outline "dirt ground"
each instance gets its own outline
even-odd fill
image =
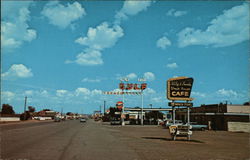
[[[123,140],[125,144],[129,146],[134,149],[141,158],[151,160],[155,159],[162,160],[182,159],[189,160],[250,160],[250,133],[238,133],[223,131],[194,131],[190,141],[187,141],[185,137],[178,137],[176,141],[172,141],[168,129],[157,126],[116,126],[104,125],[115,132],[112,133]]]

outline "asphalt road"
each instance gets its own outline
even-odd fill
[[[85,123],[80,123],[79,120],[69,120],[62,122],[40,122],[0,125],[1,129],[1,155],[0,159],[7,160],[169,160],[176,159],[189,160],[208,159],[213,160],[218,159],[222,160],[235,159],[246,159],[250,158],[249,145],[249,133],[216,132],[212,131],[199,132],[195,132],[191,141],[180,139],[176,141],[171,141],[167,129],[163,129],[158,126],[111,126],[107,123],[97,122],[90,120]]]
[[[108,159],[111,160],[124,159],[124,157],[131,159],[136,159],[137,155],[134,154],[134,152],[113,136],[101,125],[91,120],[86,123],[81,123],[77,120],[69,120],[62,122],[52,122],[34,123],[6,125],[1,126],[1,158],[4,159],[33,160],[88,160]]]

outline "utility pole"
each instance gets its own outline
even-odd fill
[[[106,101],[104,99],[104,116],[105,114],[105,110],[106,106],[105,108],[106,104]]]
[[[24,111],[24,120],[26,120],[26,108],[27,100],[27,96],[25,96]]]
[[[149,104],[151,107],[152,110],[152,104]]]

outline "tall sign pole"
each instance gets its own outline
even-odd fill
[[[141,89],[140,87],[141,91],[141,125],[143,125],[144,121],[143,113],[144,103],[143,94],[143,90],[146,88],[142,86],[144,85],[141,84]],[[147,80],[143,78],[142,78],[137,80],[140,82],[144,82]]]
[[[176,78],[172,78],[167,81],[167,99],[171,100],[173,101],[169,103],[169,106],[172,106],[173,116],[173,121],[175,125],[175,107],[178,106],[187,107],[187,116],[188,134],[189,132],[190,126],[190,107],[194,106],[193,105],[193,103],[190,103],[188,102],[193,100],[193,98],[190,98],[193,82],[193,78],[183,77],[178,77]],[[185,101],[187,102],[175,102],[176,100]],[[189,134],[188,135],[188,139],[190,139],[190,134]]]
[[[144,108],[143,103],[143,91],[142,89],[141,100],[141,104],[142,102],[141,107],[141,125],[143,125],[144,118],[143,115],[143,106]]]

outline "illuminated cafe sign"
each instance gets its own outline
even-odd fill
[[[120,83],[119,85],[119,89],[124,90],[133,90],[131,89],[136,90],[145,90],[147,87],[147,83],[138,84],[128,83]]]
[[[172,100],[177,100],[192,101],[193,99],[194,98],[190,98],[193,82],[193,78],[183,77],[179,77],[177,78],[172,78],[167,81],[167,99]]]

